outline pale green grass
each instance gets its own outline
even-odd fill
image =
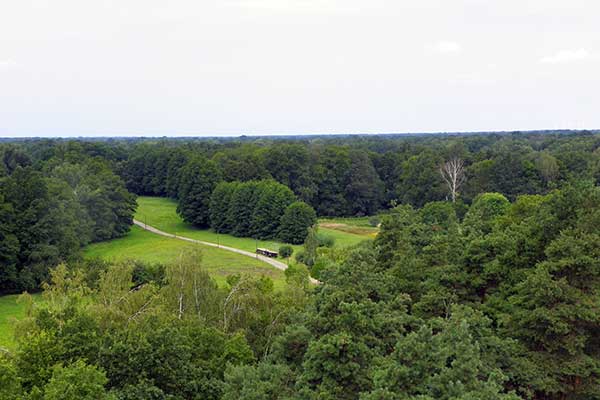
[[[133,226],[130,233],[125,237],[105,242],[92,244],[84,249],[84,257],[89,258],[98,257],[107,260],[113,260],[118,261],[132,259],[155,263],[167,264],[176,260],[183,251],[194,249],[200,249],[202,254],[202,266],[217,282],[221,286],[225,285],[226,277],[233,274],[246,273],[270,277],[274,282],[276,288],[282,288],[286,280],[283,272],[259,260],[221,249],[186,242],[176,239],[168,238],[145,231],[137,226]]]
[[[141,196],[137,198],[138,206],[135,216],[135,219],[154,227],[165,232],[171,233],[203,241],[215,243],[248,251],[255,252],[256,247],[265,248],[277,251],[282,243],[275,241],[270,241],[256,240],[252,238],[238,237],[226,234],[218,234],[211,230],[207,229],[199,229],[188,223],[184,222],[176,212],[177,203],[172,199],[157,197],[145,197]],[[293,246],[296,252],[302,246]]]
[[[319,221],[320,223],[324,222],[325,223],[339,223],[347,225],[376,229],[375,227],[372,227],[369,221],[372,216],[366,216],[364,217],[344,217],[324,218],[320,218]]]
[[[183,222],[176,212],[177,203],[173,200],[165,198],[140,196],[137,200],[139,205],[134,218],[140,221],[166,232],[214,243],[218,243],[243,250],[254,252],[257,246],[274,250],[278,250],[282,243],[275,241],[257,241],[251,238],[241,238],[225,234],[217,234],[211,230],[196,228],[190,224]],[[368,225],[368,217],[348,218],[326,219],[320,220],[319,231],[335,238],[335,246],[344,247],[352,246],[364,240],[373,239],[378,230]],[[296,253],[303,246],[293,246]],[[339,224],[331,227],[328,223]],[[321,226],[323,222],[327,226]],[[343,225],[348,225],[345,229]]]
[[[366,235],[360,235],[349,233],[336,229],[332,229],[319,226],[319,232],[326,235],[333,237],[335,240],[334,247],[348,247],[353,246],[357,244],[366,240],[371,240],[375,237],[364,236]]]
[[[19,295],[7,295],[0,297],[0,348],[5,348],[10,349],[14,348],[15,343],[14,340],[14,334],[15,322],[25,316],[26,310],[26,306],[25,302],[17,302]],[[39,301],[41,298],[41,294],[32,294],[34,301]]]
[[[351,218],[325,218],[319,219],[319,227],[320,231],[332,236],[336,239],[336,246],[346,247],[351,246],[366,240],[373,240],[379,231],[378,227],[373,227],[368,223],[369,217],[355,217]]]

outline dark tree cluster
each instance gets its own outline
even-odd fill
[[[273,180],[262,180],[264,181],[230,182],[221,182],[215,188],[210,198],[209,212],[211,228],[220,233],[228,233],[242,237],[254,237],[260,239],[268,239],[279,238],[284,241],[295,244],[302,243],[309,227],[316,223],[316,214],[312,208],[305,203],[296,201],[296,196],[288,187]]]
[[[1,162],[0,167],[0,293],[6,293],[38,289],[40,283],[47,278],[48,268],[56,265],[61,261],[77,258],[81,247],[91,242],[100,241],[122,236],[129,231],[135,206],[135,197],[126,190],[120,178],[112,172],[105,160],[100,157],[90,157],[80,148],[69,146],[65,149],[46,149],[47,160],[34,160],[20,148],[11,146],[0,147]]]

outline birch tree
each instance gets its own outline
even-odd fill
[[[466,179],[464,167],[464,162],[462,159],[455,157],[448,161],[447,161],[440,166],[440,173],[443,179],[447,185],[451,195],[452,202],[455,202],[460,190],[461,186],[465,183]]]

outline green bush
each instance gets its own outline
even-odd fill
[[[307,265],[306,264],[306,254],[304,250],[300,250],[296,253],[295,258],[297,262]]]
[[[293,247],[289,245],[281,245],[279,249],[279,255],[284,258],[286,258],[290,257],[293,253]]]
[[[331,248],[334,246],[335,242],[335,238],[332,236],[321,233],[317,233],[318,248],[319,247],[324,247]]]

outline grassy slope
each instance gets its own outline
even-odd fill
[[[283,287],[285,279],[282,272],[257,260],[230,252],[209,247],[196,245],[173,239],[162,237],[145,231],[133,225],[131,232],[126,237],[110,241],[90,245],[84,250],[85,257],[99,257],[110,260],[137,259],[149,262],[167,263],[175,259],[186,249],[196,247],[202,250],[204,267],[217,281],[220,285],[224,285],[226,276],[235,273],[251,273],[272,277],[277,288]],[[175,233],[200,240],[217,243],[217,234],[209,230],[200,230],[182,221],[176,213],[176,203],[169,199],[153,197],[138,197],[139,206],[135,218],[166,232]],[[373,238],[377,231],[368,224],[368,217],[361,218],[319,219],[320,231],[335,238],[335,245],[344,247],[354,245],[363,240]],[[16,303],[17,295],[0,297],[0,347],[11,347],[13,343],[13,319],[23,317],[26,305]],[[218,239],[221,244],[253,252],[256,245],[255,239],[238,237],[220,234]],[[277,250],[281,244],[274,241],[258,241],[258,246]],[[302,246],[294,246],[296,251]]]
[[[196,228],[189,224],[182,221],[176,212],[176,202],[170,199],[155,197],[142,197],[137,198],[138,207],[135,217],[139,221],[144,222],[163,231],[214,243],[218,240],[221,244],[253,252],[257,246],[277,250],[282,243],[275,241],[256,241],[251,238],[240,238],[224,234],[217,234],[210,230]],[[356,244],[366,239],[372,239],[377,230],[368,226],[368,218],[347,218],[323,221],[338,224],[333,228],[319,227],[320,231],[335,238],[335,245],[345,247]],[[293,246],[296,252],[302,246]],[[356,225],[360,227],[353,230]]]
[[[188,243],[180,240],[163,237],[143,230],[137,226],[133,226],[131,231],[126,237],[105,242],[96,243],[86,247],[84,254],[86,258],[98,257],[109,260],[136,259],[149,262],[162,263],[167,263],[176,259],[185,249],[197,248],[201,249],[203,258],[202,265],[220,285],[225,285],[225,280],[228,275],[239,273],[249,273],[269,276],[274,282],[276,287],[282,287],[285,280],[283,272],[255,259],[220,249]]]
[[[8,295],[0,297],[0,348],[14,348],[14,320],[19,319],[25,316],[26,309],[26,304],[17,302],[19,295]],[[39,301],[40,297],[40,294],[33,294],[34,301]]]
[[[190,224],[183,221],[176,212],[176,202],[170,199],[157,197],[137,197],[138,207],[135,217],[138,220],[166,232],[188,237],[199,240],[216,243],[244,250],[254,252],[257,246],[274,250],[278,250],[281,243],[274,241],[256,241],[251,238],[241,238],[225,234],[217,234],[210,230],[196,228]],[[294,246],[296,251],[302,246]]]

